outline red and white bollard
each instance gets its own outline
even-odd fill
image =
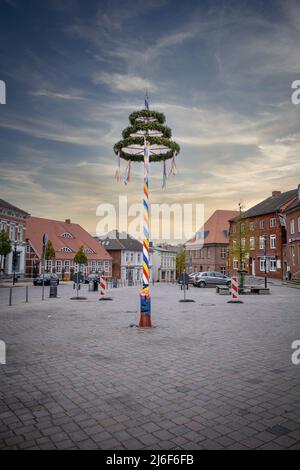
[[[107,277],[103,275],[102,274],[100,278],[99,293],[99,301],[109,301],[113,300],[112,298],[107,296]]]
[[[101,275],[100,279],[99,292],[99,300],[101,300],[105,297],[106,293],[106,276]]]
[[[239,300],[239,284],[238,277],[235,276],[231,278],[231,300],[227,303],[243,303],[243,302]]]

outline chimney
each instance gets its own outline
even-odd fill
[[[65,223],[70,224],[71,224],[71,219],[67,219],[66,218]]]
[[[272,193],[272,197],[275,197],[281,195],[281,191],[273,191]]]

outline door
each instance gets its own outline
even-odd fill
[[[252,258],[251,269],[253,277],[254,276],[256,275],[255,272],[255,259]]]

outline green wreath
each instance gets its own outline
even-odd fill
[[[163,161],[172,158],[180,152],[180,146],[175,142],[170,139],[172,134],[171,129],[163,125],[165,121],[165,117],[164,114],[145,109],[131,113],[129,117],[131,125],[122,131],[123,139],[118,142],[114,145],[114,151],[123,159],[130,161],[143,162],[144,158],[143,148],[144,144],[144,138],[146,138],[150,145],[150,156],[149,158],[150,162]],[[155,149],[151,149],[154,144],[165,148],[163,152],[156,153]],[[142,148],[136,148],[136,153],[130,153],[128,147],[136,145]],[[150,134],[149,131],[157,131],[163,135],[161,136],[155,136]],[[133,136],[139,131],[143,131],[145,135],[137,136]],[[148,118],[152,120],[144,120],[140,118]]]
[[[139,118],[146,118],[144,117],[152,118],[156,119],[160,124],[163,124],[165,121],[165,116],[163,113],[159,113],[155,111],[152,111],[145,109],[142,110],[133,112],[129,117],[129,120],[132,125],[135,124],[136,120]]]
[[[146,132],[151,130],[152,131],[157,131],[161,133],[163,137],[167,138],[171,138],[172,133],[170,128],[167,127],[157,122],[146,123],[142,122],[136,122],[134,125],[130,126],[123,130],[122,135],[124,139],[128,138],[132,135],[130,134],[135,134],[139,131],[142,131]]]

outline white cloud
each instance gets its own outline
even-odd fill
[[[151,91],[156,90],[156,86],[148,80],[138,76],[134,75],[128,75],[124,74],[112,73],[100,72],[102,73],[95,73],[93,76],[93,80],[95,84],[104,84],[109,86],[113,90],[129,92],[140,91],[144,91],[147,89]]]

